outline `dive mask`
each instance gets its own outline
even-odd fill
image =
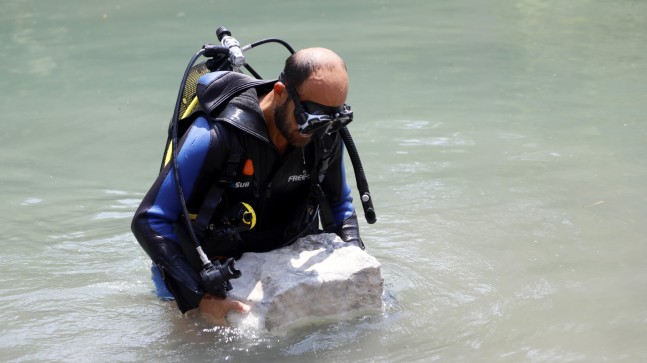
[[[344,104],[338,107],[325,106],[315,102],[307,101],[301,101],[294,87],[286,85],[287,90],[295,105],[294,114],[298,124],[299,132],[303,134],[315,134],[322,135],[336,131],[342,128],[348,124],[353,120],[353,113],[348,105]],[[285,83],[283,73],[279,80]]]

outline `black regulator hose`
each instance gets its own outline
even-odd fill
[[[212,295],[224,298],[229,290],[233,288],[229,280],[241,277],[241,272],[236,269],[234,259],[230,258],[223,264],[216,260],[212,262],[204,252],[195,232],[192,226],[187,207],[180,180],[178,161],[178,132],[179,112],[186,81],[195,62],[202,55],[211,51],[216,55],[221,52],[222,47],[214,47],[210,50],[205,51],[205,48],[210,49],[206,46],[194,55],[189,63],[184,74],[180,88],[171,124],[172,165],[176,187],[183,214],[183,221],[189,236],[202,263],[202,268],[199,274],[202,284],[206,292]]]
[[[274,38],[268,38],[243,46],[240,50],[245,51],[260,45],[272,42],[282,44],[292,55],[296,51],[286,42],[280,39]],[[257,79],[263,79],[249,64],[245,63],[244,65],[245,69]]]
[[[195,61],[205,53],[205,49],[200,49],[193,57],[189,63],[185,71],[178,94],[176,104],[171,122],[171,141],[172,155],[171,159],[177,193],[181,206],[184,219],[183,220],[189,236],[203,264],[207,265],[211,263],[204,253],[195,233],[192,227],[186,202],[181,184],[179,172],[178,159],[178,124],[180,115],[179,114],[184,90],[184,86]]]
[[[367,223],[374,224],[377,219],[368,185],[367,179],[356,147],[348,129],[345,125],[339,131],[341,134],[343,142],[346,147],[352,163],[356,180],[356,182]]]
[[[295,54],[295,50],[286,42],[280,39],[276,38],[268,38],[266,39],[260,40],[242,47],[243,52],[244,51],[253,48],[260,45],[272,42],[282,44],[291,54]]]

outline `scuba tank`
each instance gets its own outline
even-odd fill
[[[181,185],[177,159],[179,139],[189,128],[193,119],[191,115],[200,109],[196,94],[197,80],[207,73],[221,71],[230,71],[244,73],[243,69],[257,79],[263,79],[246,61],[243,52],[258,46],[269,43],[277,43],[283,45],[292,55],[296,51],[285,41],[275,38],[267,38],[241,47],[239,43],[227,28],[221,26],[216,32],[220,44],[205,44],[190,60],[184,73],[178,93],[173,115],[169,124],[167,141],[160,169],[171,163],[178,195],[184,218],[183,222],[190,240],[202,263],[201,278],[206,291],[215,296],[226,296],[226,292],[231,290],[230,279],[240,277],[240,272],[235,268],[234,260],[230,258],[223,264],[217,261],[211,261],[205,254],[191,222]],[[356,147],[346,126],[352,119],[352,112],[350,112],[350,120],[346,119],[342,124],[335,119],[327,120],[329,132],[339,132],[352,162],[361,201],[368,224],[376,223],[376,216],[366,178]],[[249,219],[254,210],[237,215],[245,228],[253,228],[254,224]],[[230,226],[240,222],[235,218],[228,222]],[[196,63],[201,56],[207,58],[204,62]]]

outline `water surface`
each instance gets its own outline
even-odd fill
[[[0,99],[3,131],[0,135],[0,222],[2,227],[0,277],[0,355],[4,361],[358,361],[638,362],[647,360],[647,279],[645,238],[647,163],[645,159],[647,80],[647,3],[636,1],[441,1],[270,2],[162,1],[111,2],[66,0],[54,2],[5,0],[0,6]],[[129,231],[130,218],[156,174],[176,93],[185,64],[203,43],[215,42],[215,28],[226,25],[243,44],[271,36],[283,38],[296,47],[329,46],[345,58],[352,80],[349,101],[357,117],[350,127],[361,154],[376,203],[378,224],[360,224],[367,250],[380,260],[389,296],[383,313],[300,328],[282,337],[213,326],[180,315],[174,307],[153,297],[147,258]],[[277,76],[286,54],[282,48],[269,46],[251,51],[247,58],[266,78]]]

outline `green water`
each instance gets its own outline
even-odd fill
[[[4,0],[0,5],[0,169],[0,249],[0,357],[4,361],[302,361],[403,362],[413,361],[472,362],[647,362],[647,247],[645,243],[647,210],[647,119],[647,3],[640,1],[571,0],[405,1],[378,0],[310,2],[132,1],[128,2]],[[179,315],[175,307],[155,299],[148,276],[149,261],[129,231],[130,217],[156,175],[181,75],[189,59],[204,43],[215,42],[215,28],[227,25],[243,45],[267,37],[280,37],[298,48],[323,45],[345,57],[352,82],[348,101],[357,116],[350,127],[362,157],[376,205],[378,224],[360,224],[367,250],[381,262],[388,296],[384,313],[338,322],[324,322],[278,337],[256,332],[217,328]],[[287,53],[279,47],[267,46],[249,51],[246,59],[266,78],[277,76]]]

